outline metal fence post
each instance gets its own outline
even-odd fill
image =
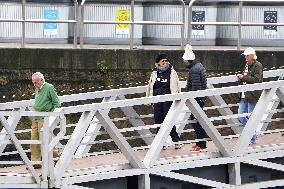
[[[132,51],[134,44],[134,1],[136,0],[131,0],[131,24],[130,39],[130,48]]]
[[[41,145],[42,163],[42,180],[47,183],[49,172],[49,159],[48,161],[49,155],[49,149],[48,147],[50,138],[49,135],[49,117],[44,117],[44,121],[42,130],[40,132],[40,139],[42,143]]]
[[[192,9],[193,3],[197,0],[193,0],[191,1],[190,2],[188,8],[188,27],[187,42],[189,44],[191,44],[192,26]]]
[[[182,6],[182,19],[183,25],[181,25],[181,49],[184,49],[184,44],[185,46],[184,42],[185,30],[185,4],[183,0],[181,0]]]
[[[22,34],[21,47],[24,48],[25,46],[25,24],[26,20],[25,13],[26,0],[22,0]]]
[[[242,28],[242,15],[243,3],[241,0],[239,3],[239,16],[238,23],[239,21],[238,30],[238,42],[237,49],[240,50],[241,46],[241,40],[242,32],[241,34]]]
[[[84,35],[84,6],[83,1],[80,6],[80,48],[83,48],[84,38],[83,33]]]
[[[76,21],[73,25],[74,30],[73,33],[74,37],[73,38],[73,48],[75,48],[76,50],[77,46],[77,42],[78,26],[78,4],[77,0],[74,0],[74,18]]]

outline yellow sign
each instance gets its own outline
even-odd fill
[[[115,16],[116,14],[116,21],[130,21],[130,10],[126,9],[125,10],[121,9],[117,10],[116,10]],[[129,34],[129,24],[116,24],[116,34]]]

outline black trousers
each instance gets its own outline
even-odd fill
[[[192,126],[195,131],[196,135],[196,138],[199,139],[208,138],[208,136],[205,131],[201,126],[199,123],[200,122],[195,122],[197,123],[191,123]],[[205,99],[201,98],[197,98],[195,99],[200,106],[202,108],[203,108],[205,103]],[[203,148],[206,148],[206,141],[199,141],[201,142],[197,142],[196,145]],[[191,113],[190,120],[194,120],[195,118],[196,117],[192,114]]]
[[[164,120],[172,104],[172,101],[169,101],[165,102],[159,102],[154,104],[154,119],[156,124],[160,124],[163,123]],[[174,125],[170,133],[170,135],[173,141],[174,142],[178,142],[180,139],[177,132],[176,133],[176,128]],[[158,129],[159,131],[159,128]]]

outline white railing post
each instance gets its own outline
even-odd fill
[[[44,117],[44,121],[43,126],[40,132],[41,147],[42,165],[42,186],[48,186],[49,167],[49,156],[50,152],[48,148],[50,140],[49,125],[49,117]]]

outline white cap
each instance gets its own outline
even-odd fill
[[[195,60],[195,55],[192,50],[192,46],[188,44],[187,44],[185,48],[185,51],[182,58],[185,60]]]
[[[242,54],[246,56],[247,55],[255,54],[254,55],[256,54],[255,50],[251,47],[248,47]]]

